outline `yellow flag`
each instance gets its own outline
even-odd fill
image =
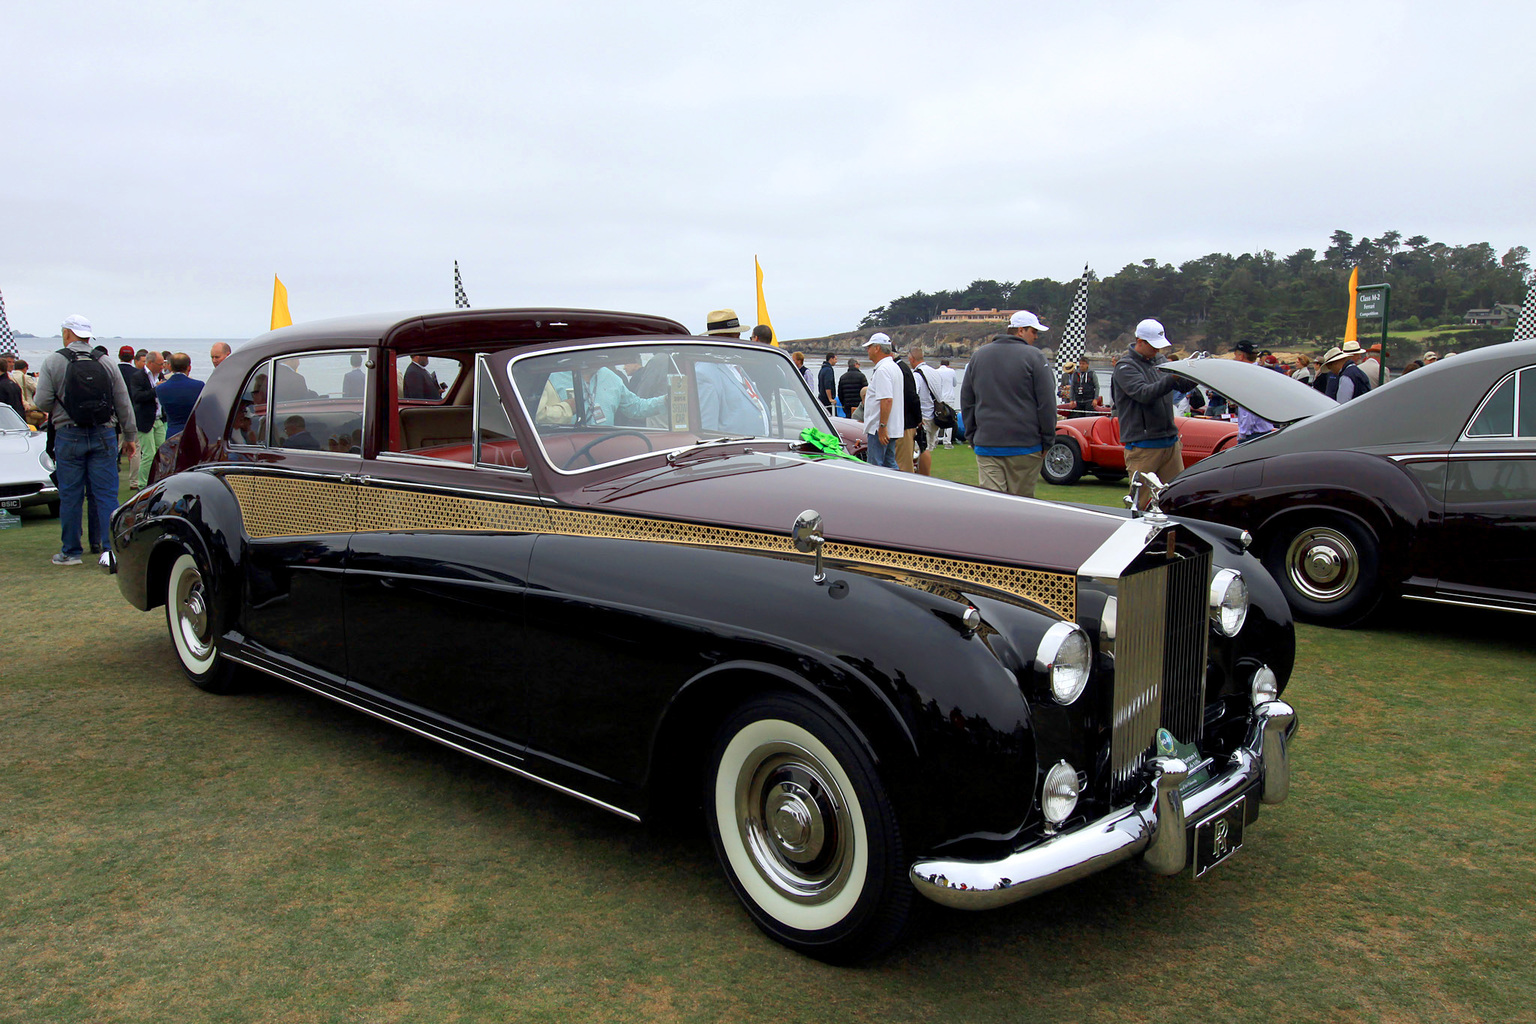
[[[754,261],[756,276],[757,302],[757,323],[768,326],[771,330],[772,326],[766,305],[763,288],[763,271],[755,254]],[[780,344],[776,330],[772,335],[771,344],[776,347]]]
[[[1344,341],[1357,340],[1356,302],[1358,287],[1358,266],[1352,269],[1349,283],[1349,304]]]
[[[275,330],[281,327],[291,326],[293,322],[289,312],[287,291],[281,280],[274,274],[274,287],[270,329]]]

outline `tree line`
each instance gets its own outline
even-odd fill
[[[1405,240],[1397,230],[1356,240],[1349,231],[1335,230],[1322,254],[1306,247],[1284,258],[1269,250],[1237,256],[1215,253],[1174,266],[1150,258],[1102,279],[1089,272],[1089,321],[1106,321],[1128,332],[1139,319],[1152,316],[1220,346],[1243,338],[1273,346],[1313,343],[1342,337],[1345,328],[1349,274],[1358,266],[1360,284],[1390,283],[1390,329],[1404,331],[1461,323],[1466,310],[1524,301],[1530,253],[1524,245],[1512,248],[1500,257],[1489,243],[1453,246],[1416,235]],[[977,280],[962,290],[912,293],[870,311],[859,324],[860,330],[927,323],[947,309],[1030,309],[1051,325],[1065,322],[1078,282],[1043,278],[1018,282]]]

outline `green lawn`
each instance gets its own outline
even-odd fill
[[[135,612],[95,566],[56,568],[57,521],[31,518],[0,535],[0,591],[7,603],[0,666],[0,1021],[874,1021],[1499,1021],[1536,1019],[1535,815],[1536,638],[1523,619],[1404,606],[1367,631],[1300,630],[1297,673],[1287,694],[1301,715],[1291,800],[1265,809],[1238,856],[1201,880],[1153,878],[1130,864],[1012,908],[974,916],[925,906],[906,944],[867,970],[830,969],[763,939],[736,904],[701,833],[639,827],[277,683],[234,698],[206,696],[181,679],[159,614]],[[939,452],[941,472],[964,475],[969,451]],[[1064,492],[1118,499],[1119,490],[1091,483]]]

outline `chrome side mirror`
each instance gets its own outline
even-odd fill
[[[803,553],[816,553],[813,581],[818,584],[824,583],[827,577],[824,571],[822,549],[825,540],[822,534],[823,521],[820,513],[814,510],[805,510],[797,516],[792,527],[792,540],[796,549]]]

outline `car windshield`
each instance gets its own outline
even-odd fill
[[[23,431],[28,429],[26,424],[13,408],[7,405],[0,405],[0,431]]]
[[[699,341],[615,345],[512,358],[508,374],[554,468],[572,472],[653,452],[678,450],[715,438],[767,438],[797,441],[807,426],[830,432],[832,428],[792,362],[780,351],[759,345]]]

